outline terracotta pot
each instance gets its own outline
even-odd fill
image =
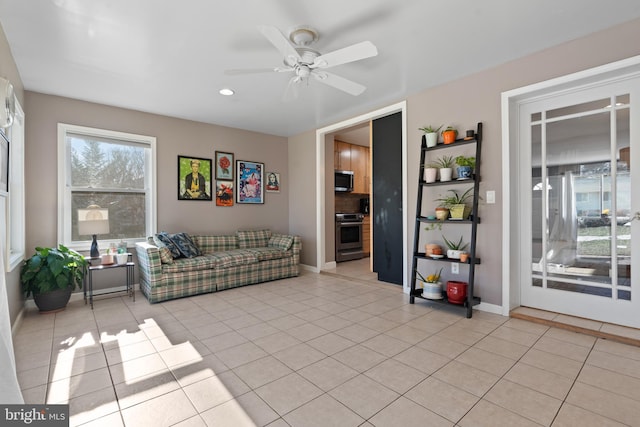
[[[449,209],[440,207],[439,207],[435,209],[436,217],[437,220],[445,220],[448,218],[449,214]]]
[[[438,255],[442,254],[442,250],[439,244],[426,244],[425,247],[425,253],[427,256],[434,255]]]
[[[450,131],[444,131],[442,132],[444,144],[450,144],[456,141],[457,131],[453,130],[448,130]]]
[[[455,304],[464,304],[467,294],[467,282],[449,281],[447,283],[447,294],[448,302]]]
[[[466,263],[468,260],[468,256],[470,256],[466,253],[461,253],[460,256],[460,262]]]

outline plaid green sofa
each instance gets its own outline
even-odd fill
[[[152,236],[146,242],[140,242],[136,244],[139,272],[140,289],[150,303],[154,303],[181,297],[211,292],[284,278],[298,276],[301,245],[300,236],[277,234],[267,230],[239,231],[234,235],[220,235],[216,236],[196,235],[190,236],[201,253],[198,257],[170,259],[165,252],[161,255],[163,248],[158,246]]]

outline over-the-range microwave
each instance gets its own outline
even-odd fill
[[[352,171],[339,170],[335,170],[335,192],[353,192],[354,176],[354,172]]]

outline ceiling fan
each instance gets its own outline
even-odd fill
[[[367,88],[363,85],[323,70],[339,65],[372,57],[378,55],[377,48],[369,41],[365,41],[340,49],[325,54],[321,54],[310,47],[318,38],[318,32],[313,28],[306,26],[298,26],[291,31],[288,40],[275,26],[258,26],[261,32],[278,50],[284,56],[283,60],[284,66],[272,68],[246,69],[234,69],[226,70],[225,74],[229,75],[248,74],[270,72],[293,72],[294,76],[289,81],[285,94],[285,99],[290,97],[286,95],[297,96],[297,87],[302,83],[307,83],[311,77],[322,83],[333,87],[355,96],[359,95]]]

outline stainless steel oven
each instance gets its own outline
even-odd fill
[[[362,230],[364,215],[359,213],[336,213],[336,262],[340,262],[350,260],[360,259],[364,257],[363,246]]]

